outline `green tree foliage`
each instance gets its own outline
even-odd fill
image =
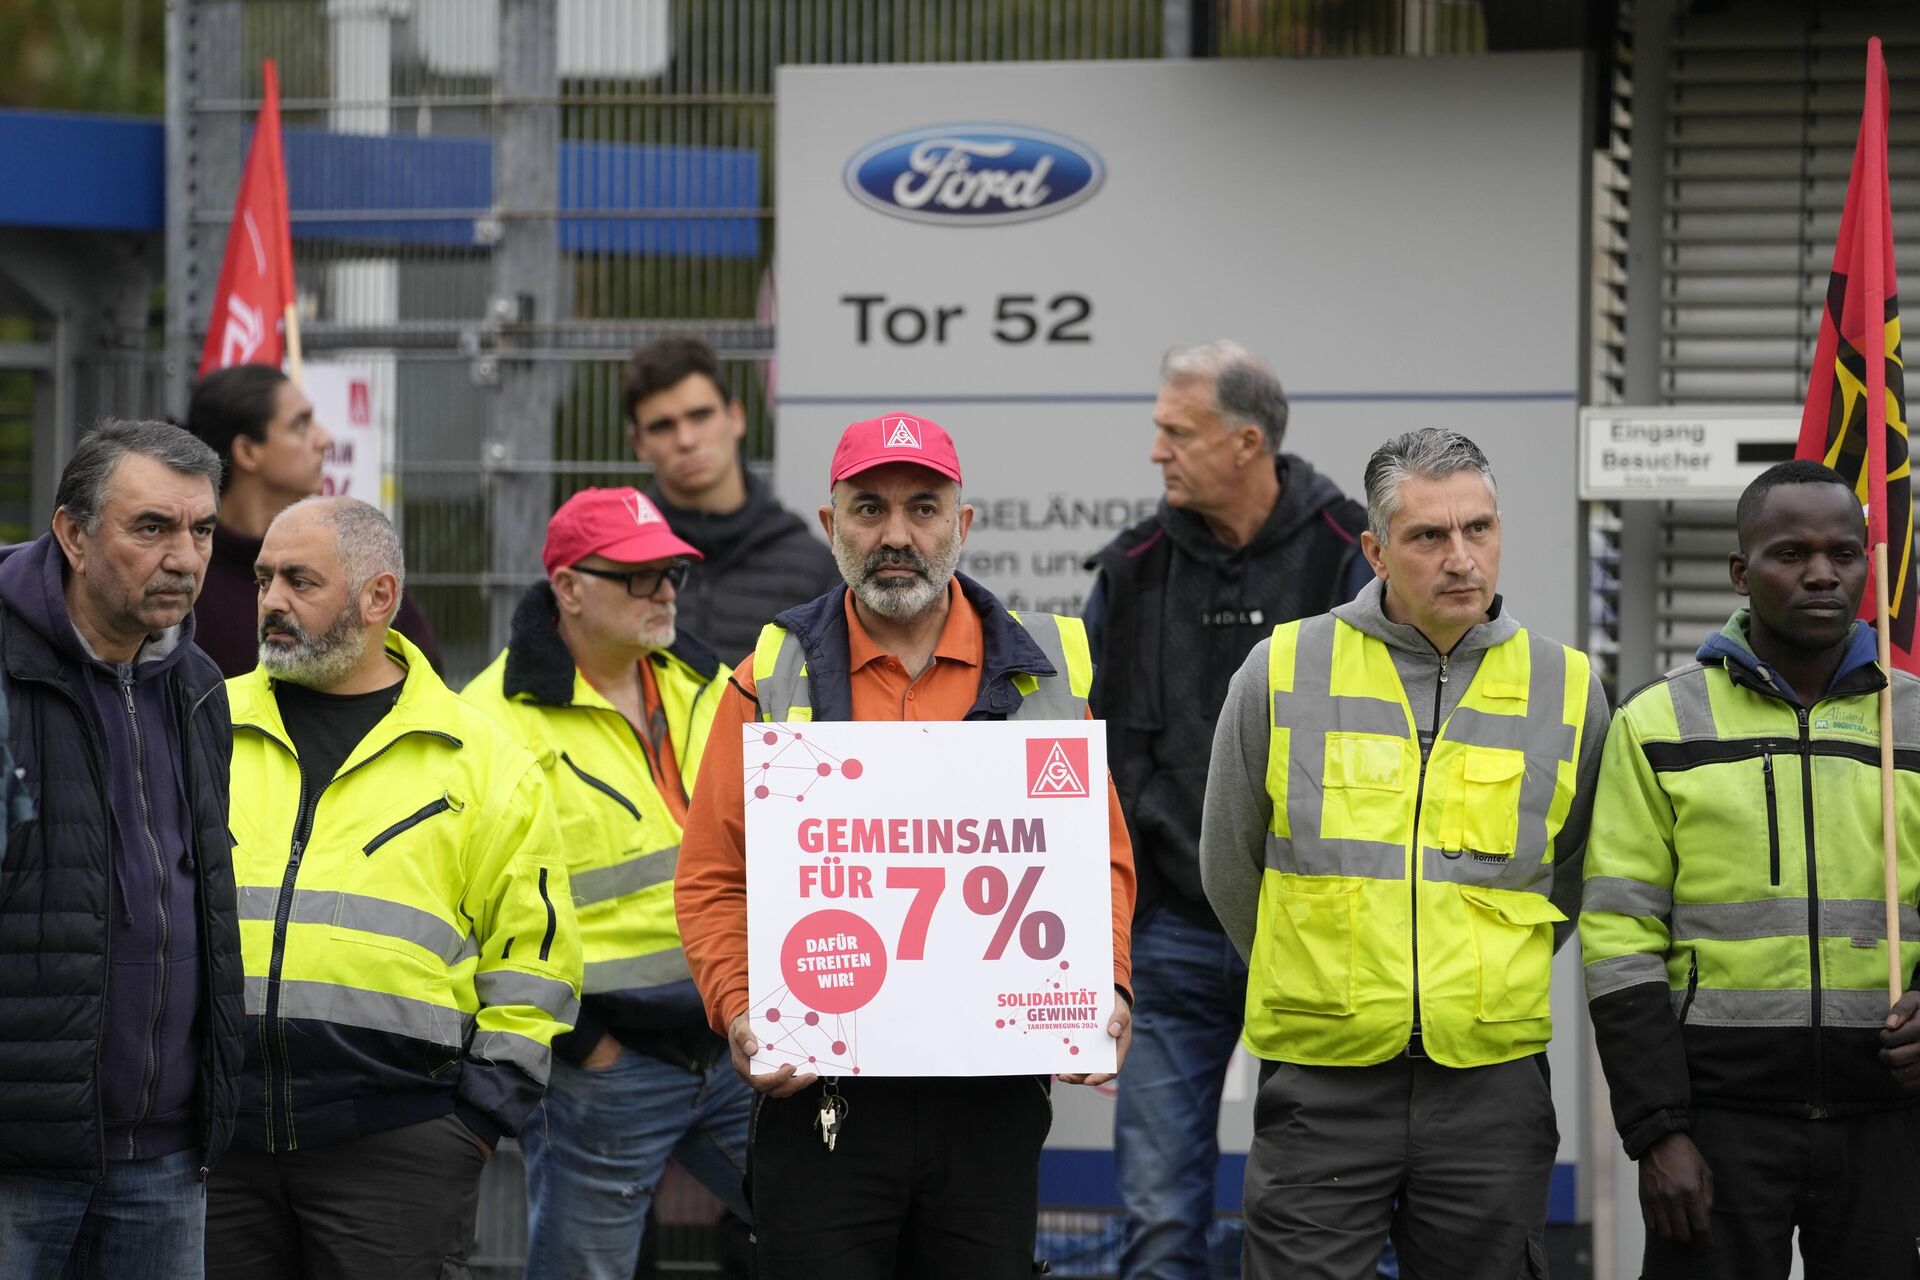
[[[108,112],[157,116],[163,112],[165,97],[165,0],[0,0],[0,107]]]

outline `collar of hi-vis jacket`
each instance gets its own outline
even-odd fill
[[[556,618],[557,606],[551,585],[543,580],[531,587],[518,604],[512,617],[502,685],[504,698],[521,698],[546,706],[583,705],[611,709],[611,704],[581,675],[559,631]],[[710,684],[719,673],[719,657],[703,641],[684,631],[677,631],[674,644],[658,655],[662,660],[683,666],[694,684]]]
[[[978,714],[1007,716],[1019,707],[1022,696],[1012,683],[1013,676],[1053,677],[1062,674],[995,596],[965,574],[954,573],[964,600],[980,615],[983,641],[980,688],[966,719]],[[796,636],[805,650],[811,700],[816,720],[851,720],[850,652],[845,603],[846,587],[842,585],[807,603],[783,612],[773,622]]]
[[[1723,665],[1733,682],[1796,707],[1800,706],[1798,694],[1752,651],[1749,639],[1750,605],[1736,609],[1722,629],[1701,644],[1695,658],[1705,665]],[[1874,629],[1856,619],[1846,638],[1846,649],[1823,697],[1840,697],[1874,693],[1886,684],[1886,677],[1877,664],[1877,638]]]
[[[1361,590],[1352,601],[1335,607],[1331,612],[1337,619],[1383,642],[1388,648],[1432,664],[1436,672],[1442,656],[1435,645],[1415,625],[1393,621],[1385,611],[1386,581],[1377,580]],[[1520,624],[1505,612],[1503,596],[1495,594],[1488,612],[1488,619],[1469,628],[1444,656],[1452,660],[1483,652],[1509,640],[1520,631]]]
[[[407,669],[393,706],[342,763],[338,772],[344,774],[406,734],[418,732],[434,735],[457,747],[465,745],[445,727],[458,719],[446,713],[446,702],[458,699],[437,676],[421,650],[397,631],[386,631],[385,652]],[[235,727],[252,726],[268,732],[291,749],[292,743],[273,693],[273,680],[261,666],[228,682],[232,721]]]

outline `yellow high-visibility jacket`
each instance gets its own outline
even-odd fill
[[[1633,1157],[1666,1133],[1685,1130],[1694,1104],[1807,1115],[1912,1104],[1878,1059],[1879,1034],[1889,1007],[1881,822],[1878,692],[1884,686],[1871,627],[1860,625],[1824,698],[1805,708],[1749,649],[1743,608],[1688,663],[1639,691],[1619,709],[1606,743],[1589,842],[1581,928],[1588,999],[1619,1132]],[[1898,670],[1893,674],[1901,973],[1909,986],[1920,953],[1920,679]]]
[[[557,1047],[564,1057],[582,1058],[609,1030],[627,1042],[648,1030],[705,1027],[705,1015],[687,968],[675,915],[672,884],[683,830],[653,781],[648,746],[622,713],[580,675],[553,621],[551,587],[541,582],[516,612],[509,645],[461,694],[494,717],[535,757],[555,797],[584,955],[583,1007],[575,1031]],[[649,657],[684,804],[690,795],[729,669],[692,637],[683,635],[673,648]]]
[[[270,1152],[325,1145],[456,1111],[485,1140],[514,1133],[544,1091],[552,1041],[576,1016],[581,967],[579,936],[550,793],[534,760],[488,716],[449,691],[410,641],[388,631],[386,651],[408,669],[394,705],[317,794],[308,795],[269,677],[262,668],[227,682],[234,730],[231,813],[249,1030],[237,1143]]]

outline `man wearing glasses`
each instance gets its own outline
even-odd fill
[[[670,1157],[744,1219],[742,1184],[752,1092],[731,1070],[724,1041],[710,1030],[687,968],[674,915],[673,880],[688,801],[728,670],[701,641],[676,629],[676,599],[699,552],[675,535],[650,499],[631,488],[583,490],[565,502],[551,518],[542,558],[549,578],[530,589],[513,615],[509,646],[464,692],[489,711],[541,762],[557,801],[585,958],[582,1007],[574,1031],[558,1039],[544,1110],[521,1130],[530,1198],[529,1280],[631,1280],[650,1203]]]

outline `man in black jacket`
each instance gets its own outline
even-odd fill
[[[622,402],[635,455],[653,468],[654,481],[647,491],[676,533],[704,556],[677,597],[680,627],[710,643],[724,661],[737,666],[752,649],[764,624],[786,609],[811,600],[841,584],[831,553],[795,514],[780,505],[764,482],[746,472],[738,450],[745,431],[744,407],[732,394],[714,351],[700,338],[670,336],[638,349],[627,367]]]
[[[1278,624],[1324,611],[1351,598],[1372,573],[1356,550],[1366,511],[1299,457],[1279,452],[1289,405],[1272,370],[1237,344],[1221,341],[1170,351],[1163,361],[1150,460],[1163,469],[1164,499],[1153,517],[1126,530],[1089,563],[1099,574],[1084,613],[1098,670],[1090,704],[1107,723],[1110,764],[1133,838],[1140,886],[1134,923],[1135,1042],[1118,1088],[1114,1146],[1127,1223],[1120,1270],[1123,1280],[1186,1280],[1207,1275],[1206,1228],[1213,1214],[1219,1104],[1226,1066],[1242,1026],[1247,968],[1215,918],[1201,888],[1197,850],[1213,732],[1231,677],[1252,647]]]
[[[233,1125],[244,1006],[227,810],[231,729],[220,673],[193,641],[192,605],[204,578],[214,529],[221,461],[189,433],[161,423],[108,423],[83,440],[60,478],[52,530],[0,562],[0,638],[12,747],[37,818],[12,830],[0,879],[0,1277],[198,1278],[202,1273],[206,1169],[226,1146]]]

